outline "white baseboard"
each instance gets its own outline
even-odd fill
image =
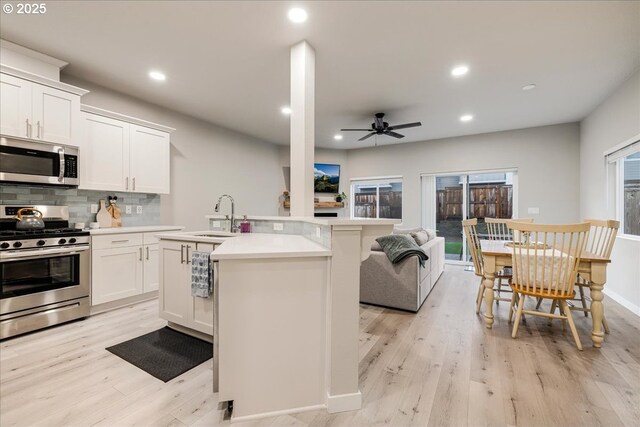
[[[330,413],[344,412],[346,411],[359,410],[362,406],[362,396],[360,390],[356,393],[347,394],[339,395],[327,395],[327,411]]]
[[[624,307],[631,311],[634,315],[640,316],[640,306],[633,303],[614,291],[605,288],[603,291],[605,295],[606,295]]]
[[[301,407],[284,410],[274,411],[257,414],[242,416],[236,416],[232,415],[231,420],[232,423],[237,422],[242,422],[265,418],[268,417],[272,417],[309,411],[317,410],[326,408],[326,405],[321,404],[319,405],[314,405],[305,407]]]

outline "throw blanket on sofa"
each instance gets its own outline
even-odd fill
[[[391,234],[393,235],[383,236],[376,239],[391,262],[394,264],[398,263],[410,256],[417,256],[421,265],[424,266],[424,261],[429,259],[428,258],[427,254],[417,245],[415,241],[410,235],[398,234]]]

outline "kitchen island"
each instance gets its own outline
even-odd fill
[[[359,283],[360,262],[368,257],[371,244],[375,237],[390,233],[396,220],[325,220],[296,218],[302,227],[289,227],[292,233],[257,233],[233,235],[216,231],[159,235],[161,248],[174,244],[172,259],[179,258],[185,244],[178,241],[180,237],[210,239],[214,246],[211,257],[214,262],[215,284],[212,305],[214,313],[214,387],[220,402],[233,402],[233,420],[242,420],[321,408],[333,412],[360,409],[361,396],[358,386]],[[314,239],[304,235],[303,230],[312,232]],[[161,264],[167,260],[162,252]],[[278,223],[288,218],[276,218]],[[272,220],[260,218],[261,222]]]

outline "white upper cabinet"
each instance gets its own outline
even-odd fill
[[[170,142],[168,133],[132,124],[130,130],[130,168],[132,179],[132,191],[136,192],[155,193],[161,193],[165,194],[169,193],[170,181],[169,171],[170,169]]]
[[[128,122],[117,117],[121,117],[131,120],[143,121],[83,105],[82,120],[82,136],[80,170],[80,189],[138,192],[168,194],[170,189],[170,136],[169,132]],[[115,117],[105,117],[107,113]]]
[[[31,129],[29,120],[31,119],[31,82],[8,75],[4,74],[0,74],[0,133],[3,135],[15,136],[25,138],[29,138]]]
[[[80,102],[80,96],[49,87],[36,84],[33,84],[32,91],[32,96],[33,102],[32,106],[34,127],[33,138],[49,142],[67,145],[78,145],[79,141],[77,137],[79,128]]]
[[[0,105],[1,127],[0,131],[1,135],[32,139],[53,143],[75,146],[79,146],[80,104],[80,95],[87,92],[81,89],[58,82],[52,81],[50,86],[14,76],[9,74],[0,73]],[[46,80],[33,75],[34,79],[46,81]],[[58,89],[52,86],[59,86],[68,90]]]
[[[127,184],[129,173],[129,124],[121,121],[93,114],[82,112],[80,117],[82,118],[80,176],[80,189],[115,191],[128,191]]]

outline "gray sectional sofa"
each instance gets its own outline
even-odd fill
[[[430,256],[422,268],[417,257],[412,256],[397,264],[393,264],[375,242],[372,248],[371,255],[361,264],[360,277],[360,302],[417,312],[444,270],[444,245],[445,239],[441,237],[435,237],[420,247]]]

